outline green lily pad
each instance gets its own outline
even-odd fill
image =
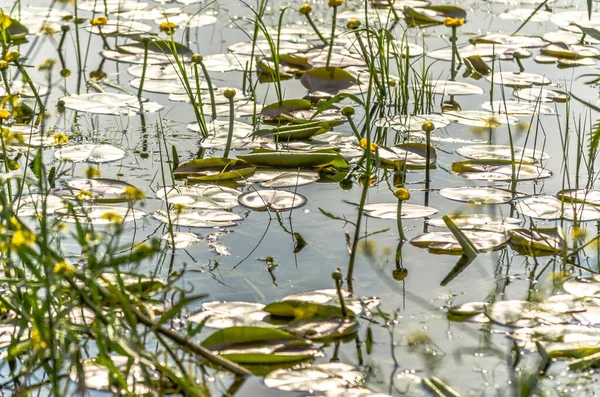
[[[300,79],[301,84],[311,92],[318,91],[334,95],[359,83],[355,76],[343,69],[336,67],[322,67],[311,69],[305,72]]]
[[[298,338],[291,333],[271,327],[245,326],[232,326],[215,332],[203,341],[202,345],[219,355],[237,363],[248,364],[277,364],[291,362],[299,362],[309,360],[318,355],[319,351],[313,347],[310,341]]]
[[[182,164],[173,171],[174,175],[179,178],[186,178],[191,182],[214,181],[234,179],[240,179],[253,173],[255,169],[253,166],[242,160],[223,158],[209,158],[205,159],[196,159]]]
[[[261,149],[245,155],[237,156],[249,164],[256,166],[287,168],[308,168],[321,167],[329,165],[339,169],[348,169],[348,164],[344,158],[334,151],[318,151],[313,152],[305,151],[276,151]]]
[[[415,24],[442,24],[447,17],[457,18],[458,19],[466,17],[466,11],[459,7],[444,5],[436,5],[434,6],[429,6],[421,8],[417,8],[405,7],[403,10],[405,18],[408,21]]]
[[[553,228],[518,229],[510,230],[510,239],[511,243],[524,248],[528,252],[535,253],[539,251],[548,251],[554,253],[565,251],[567,247],[566,238],[564,231],[561,227],[557,227]]]

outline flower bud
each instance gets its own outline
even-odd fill
[[[20,56],[21,55],[19,51],[10,51],[6,53],[5,58],[6,62],[13,62],[18,60]]]
[[[399,188],[394,192],[394,196],[400,201],[405,201],[410,199],[410,193],[407,189],[403,188]]]
[[[348,105],[346,106],[345,106],[341,109],[341,113],[343,116],[348,118],[353,116],[355,114],[355,110],[352,106]]]
[[[233,99],[236,95],[236,93],[235,89],[231,88],[228,88],[223,91],[223,93],[224,97],[228,99]]]
[[[191,58],[192,63],[196,64],[202,62],[203,58],[203,56],[199,54],[194,54]]]
[[[312,11],[312,7],[308,4],[304,3],[299,9],[299,12],[303,15],[307,15]]]
[[[347,23],[347,28],[353,30],[357,29],[359,28],[361,24],[360,20],[359,20],[355,18],[351,18],[353,19],[349,19]]]
[[[331,7],[337,7],[342,5],[343,1],[344,0],[328,0],[328,6]]]
[[[435,130],[435,126],[433,122],[429,121],[428,121],[422,124],[422,130],[425,132],[429,133]]]

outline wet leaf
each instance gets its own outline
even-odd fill
[[[411,243],[416,246],[427,248],[432,252],[447,253],[462,253],[462,248],[455,236],[450,232],[431,232],[423,234],[412,239]],[[508,236],[503,233],[494,232],[483,230],[468,229],[463,231],[464,235],[469,239],[476,249],[480,252],[490,251],[500,248],[505,245],[508,240]]]
[[[170,224],[187,227],[211,227],[209,228],[232,226],[236,225],[236,221],[244,220],[241,216],[233,213],[221,210],[173,210],[168,212],[161,210],[153,212],[152,216],[156,219],[166,224]]]
[[[238,197],[241,193],[234,189],[216,185],[208,185],[198,184],[191,186],[176,186],[159,188],[156,193],[157,197],[165,201],[172,205],[182,205],[188,208],[219,209],[232,209],[238,205]]]
[[[553,196],[537,196],[524,199],[517,202],[516,209],[520,214],[537,219],[552,220],[557,220],[561,219],[585,221],[596,220],[600,219],[600,211],[593,206],[588,204],[562,201]]]
[[[222,158],[207,158],[205,159],[197,159],[181,164],[178,168],[173,171],[175,176],[179,178],[186,178],[190,181],[194,182],[226,180],[231,179],[239,179],[252,174],[256,168],[242,160]]]
[[[65,162],[80,162],[105,163],[119,160],[125,157],[126,153],[125,151],[112,145],[100,144],[82,144],[62,148],[55,151],[54,156],[57,160]]]
[[[134,115],[146,112],[155,112],[161,110],[163,106],[155,102],[150,102],[142,98],[141,100],[137,97],[132,95],[109,93],[96,93],[72,94],[59,100],[64,102],[64,107],[69,109],[86,113],[113,115]]]
[[[497,204],[506,203],[512,200],[512,193],[508,190],[489,187],[460,187],[456,188],[445,188],[440,190],[440,195],[449,199],[457,201],[473,203],[474,204]]]
[[[358,84],[357,78],[355,76],[343,69],[335,67],[322,67],[318,68],[314,68],[307,71],[303,74],[300,80],[303,86],[307,88],[311,92],[318,91],[327,93],[332,95],[336,95],[341,91]]]
[[[312,365],[290,371],[286,369],[279,369],[272,372],[267,375],[264,380],[266,386],[272,388],[287,391],[293,391],[320,392],[351,388],[361,385],[367,375],[356,367],[351,365],[342,363],[324,363],[326,364]]]
[[[256,211],[287,211],[302,206],[307,202],[307,198],[301,194],[283,190],[273,190],[263,189],[242,194],[238,198],[239,203],[244,206],[252,209]]]
[[[363,208],[365,215],[376,218],[387,219],[397,219],[397,212],[398,202],[393,203],[388,203],[366,204]],[[416,219],[428,217],[438,212],[438,210],[433,208],[409,203],[404,202],[402,205],[402,219]]]

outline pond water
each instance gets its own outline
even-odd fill
[[[582,321],[576,317],[532,320],[520,327],[515,319],[504,324],[491,311],[493,301],[541,301],[553,295],[569,296],[569,304],[590,296],[566,293],[559,287],[564,278],[590,277],[598,272],[597,245],[576,252],[577,261],[568,254],[597,235],[596,207],[589,203],[590,221],[577,224],[588,230],[582,241],[575,242],[573,221],[534,219],[515,203],[542,195],[554,196],[560,189],[594,188],[596,158],[588,154],[597,112],[572,96],[598,107],[598,86],[587,83],[598,73],[598,44],[589,45],[594,57],[573,53],[582,35],[570,33],[567,44],[559,45],[555,51],[563,51],[563,65],[557,59],[535,59],[547,41],[526,49],[520,44],[504,48],[496,35],[497,44],[486,44],[494,51],[531,51],[531,56],[518,58],[525,72],[543,76],[553,83],[543,87],[572,94],[568,101],[527,102],[554,114],[515,115],[515,125],[496,124],[507,116],[476,115],[466,122],[455,121],[431,133],[437,159],[425,186],[425,169],[408,169],[404,187],[411,192],[406,204],[426,205],[438,211],[430,217],[470,213],[521,219],[524,230],[562,226],[567,236],[568,249],[546,250],[547,256],[519,253],[515,247],[504,244],[491,252],[483,252],[448,282],[447,277],[461,256],[435,252],[406,242],[401,243],[396,220],[363,216],[357,243],[352,292],[359,297],[379,297],[380,307],[360,316],[357,338],[315,345],[323,350],[313,363],[329,363],[333,359],[367,371],[363,388],[390,395],[425,395],[432,376],[441,379],[462,395],[528,395],[524,385],[529,377],[539,382],[534,393],[591,395],[597,388],[595,371],[566,371],[567,360],[552,363],[544,375],[534,376],[543,358],[531,341],[516,343],[507,333],[527,327],[571,324],[593,331],[596,321]],[[96,164],[102,177],[128,182],[146,194],[134,205],[148,216],[124,224],[120,243],[131,246],[169,234],[169,226],[150,214],[167,210],[162,187],[174,185],[169,171],[176,151],[180,164],[198,157],[205,140],[187,125],[198,122],[183,88],[181,101],[169,100],[169,93],[155,93],[177,89],[178,80],[145,80],[143,97],[162,105],[161,111],[108,116],[74,111],[68,95],[98,92],[86,80],[110,92],[136,94],[139,82],[128,70],[133,64],[102,57],[103,45],[112,49],[134,40],[127,36],[102,36],[88,32],[89,19],[105,15],[104,8],[118,1],[78,1],[80,26],[60,19],[75,12],[73,2],[0,0],[4,11],[36,33],[51,9],[54,34],[27,35],[27,43],[9,47],[21,51],[22,62],[34,83],[47,84],[48,73],[35,67],[46,60],[63,58],[51,70],[51,91],[44,99],[49,117],[42,122],[51,133],[64,132],[69,140],[65,148],[76,144],[109,144],[126,151],[122,159]],[[197,294],[208,294],[204,301],[245,301],[266,304],[300,292],[335,288],[332,272],[339,267],[344,275],[344,287],[364,183],[359,183],[365,162],[354,168],[362,153],[348,122],[332,128],[346,136],[342,141],[339,137],[330,146],[352,148],[357,154],[349,155],[351,175],[344,188],[322,176],[318,182],[280,189],[303,194],[309,201],[290,212],[258,212],[237,204],[229,211],[240,216],[235,226],[199,228],[173,225],[173,231],[194,233],[200,241],[184,249],[170,249],[165,239],[161,253],[129,270],[166,279],[173,272],[183,272],[176,284]],[[177,26],[172,39],[203,55],[213,84],[219,88],[235,87],[238,99],[244,96],[243,88],[254,87],[257,106],[278,102],[276,83],[258,82],[255,64],[249,74],[239,70],[220,72],[210,55],[234,53],[228,47],[239,42],[251,42],[258,4],[235,1],[164,3],[150,1],[127,1],[128,13],[108,12],[108,19],[147,23],[151,33],[170,41],[168,33],[160,32],[161,10],[169,11]],[[566,29],[577,30],[573,22],[592,27],[600,25],[600,14],[587,21],[587,7],[584,1],[506,2],[432,2],[461,8],[466,12],[465,24],[455,29],[463,61],[469,40],[489,34],[540,36],[562,31],[558,42],[567,40]],[[531,177],[514,185],[517,200],[501,204],[464,203],[447,198],[440,189],[459,188],[455,193],[466,193],[466,187],[498,187],[510,196],[512,171],[509,154],[507,164],[488,164],[486,170],[492,173],[475,178],[453,172],[453,163],[468,160],[456,151],[466,145],[513,145],[547,153]],[[442,49],[451,52],[451,28],[443,25],[446,16],[455,16],[442,7],[435,16],[441,23],[408,27],[403,17],[395,25],[385,1],[376,9],[392,37],[424,48],[424,54],[409,58],[411,81],[452,79],[451,61],[436,59]],[[302,2],[267,1],[261,23],[269,29],[281,23],[286,46],[290,42],[311,47],[321,44],[305,17],[297,12]],[[479,95],[432,95],[430,113],[442,113],[443,101],[455,100],[463,110],[481,110],[484,102],[518,100],[509,85],[494,84],[480,75],[473,78],[462,63],[454,79],[482,88]],[[365,6],[372,13],[371,2],[345,1],[338,7],[337,33],[340,46],[356,42],[354,33],[345,27],[350,17],[359,19],[365,27]],[[399,202],[394,195],[394,169],[377,167],[377,179],[368,189],[365,204]],[[59,161],[54,146],[42,150],[47,171],[55,166],[62,181],[85,177],[90,163]],[[449,317],[447,308],[470,302],[488,302],[486,323],[463,321],[465,316]],[[392,146],[405,139],[425,141],[419,127],[407,137],[391,128],[371,130],[380,147],[372,156],[381,155],[382,146]],[[252,377],[240,386],[236,396],[281,395],[290,393],[266,386],[261,376]],[[331,29],[332,8],[323,0],[311,2],[311,16],[320,30],[328,38]],[[428,226],[424,218],[404,219],[402,225],[408,241],[428,231],[449,231],[442,227]],[[303,98],[309,92],[297,77],[280,82],[283,99]],[[61,238],[61,250],[74,263],[86,259],[79,243],[66,233]],[[511,54],[506,61],[483,56],[495,73],[519,72],[519,66]],[[500,315],[531,319],[534,315],[519,306],[522,302],[510,302]],[[208,380],[215,395],[228,387],[232,377],[220,373]],[[353,104],[355,122],[361,130],[365,122],[365,110],[347,97],[338,106]],[[198,311],[203,301],[195,301],[182,310],[181,323],[173,328],[184,333],[187,315]],[[374,113],[376,119],[400,115],[390,100]],[[223,158],[224,140],[201,153],[204,158]],[[424,113],[414,109],[418,88],[408,88],[407,114]],[[261,190],[260,184],[242,181],[235,187],[240,193]],[[252,110],[236,110],[236,120],[253,125]],[[196,12],[205,25],[184,30],[184,26]],[[404,17],[403,6],[420,7],[427,4],[397,1],[397,13]],[[364,101],[368,72],[360,75],[362,92],[352,91]],[[360,395],[339,387],[327,395]],[[71,27],[60,50],[61,24]],[[591,312],[597,308],[587,301],[585,308],[560,313]],[[247,154],[249,149],[232,148],[229,158]],[[499,171],[489,169],[504,165],[508,178],[497,180]],[[406,68],[393,62],[389,74],[397,75]],[[227,111],[217,119],[223,121],[222,133],[227,133]],[[520,26],[539,4],[539,11],[532,20]],[[299,250],[297,247],[298,232],[307,243]],[[196,339],[200,341],[215,330],[205,329]],[[346,53],[333,61],[346,66]],[[570,19],[560,18],[565,12],[579,11]],[[7,73],[22,78],[13,64]],[[30,158],[17,158],[23,170]],[[567,65],[566,62],[586,60],[584,65]],[[222,90],[214,94],[226,106]],[[61,77],[61,69],[69,69],[70,77]],[[533,84],[532,92],[536,96],[542,87]],[[490,242],[492,235],[480,237],[481,243]],[[408,272],[397,282],[400,267]],[[551,172],[548,178],[537,178],[540,172]],[[598,335],[589,336],[590,343],[600,341]],[[100,104],[85,104],[92,111]],[[80,57],[84,70],[78,73]],[[35,108],[35,99],[25,100]]]

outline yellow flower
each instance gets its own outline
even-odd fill
[[[122,195],[128,199],[126,200],[133,201],[140,200],[144,198],[146,194],[134,186],[127,186],[124,190],[123,194]]]
[[[303,15],[307,15],[308,14],[312,11],[312,8],[309,4],[305,3],[299,8],[299,12]]]
[[[360,20],[359,20],[355,18],[352,18],[348,20],[347,24],[347,28],[353,30],[358,28],[361,24]]]
[[[0,121],[4,121],[9,120],[11,116],[10,112],[5,109],[0,109]]]
[[[54,66],[56,66],[58,62],[56,59],[52,59],[50,58],[45,60],[38,66],[39,71],[40,70],[50,70],[54,68]]]
[[[27,230],[20,229],[15,231],[11,239],[11,246],[15,248],[30,246],[34,244],[36,239],[35,234]]]
[[[186,209],[186,206],[183,204],[181,204],[177,203],[179,204],[174,204],[174,208],[177,213],[179,213]]]
[[[403,188],[398,188],[394,193],[394,195],[397,199],[401,201],[405,201],[410,199],[410,193],[407,189]]]
[[[92,27],[93,26],[99,26],[106,25],[108,21],[108,17],[104,16],[100,17],[98,17],[91,20]]]
[[[16,61],[18,60],[20,56],[20,52],[18,51],[10,51],[6,53],[5,58],[6,62],[11,62]]]
[[[171,22],[164,22],[160,24],[160,31],[165,33],[172,34],[173,34],[177,26],[175,23]]]
[[[362,138],[360,141],[360,147],[365,150],[366,150],[367,144],[367,140],[366,138]],[[378,146],[376,143],[372,142],[370,144],[370,150],[375,152]]]
[[[61,261],[57,263],[56,263],[54,267],[53,268],[53,273],[56,275],[64,275],[68,276],[73,274],[75,269],[72,265],[65,261]]]
[[[58,145],[63,145],[68,143],[70,141],[69,140],[65,133],[61,132],[56,132],[58,133],[55,133],[51,136],[54,141],[55,144]]]
[[[444,21],[444,25],[447,27],[457,27],[462,26],[465,22],[465,18],[460,18],[447,17]]]
[[[84,190],[80,190],[76,195],[75,193],[75,199],[78,200],[83,201],[92,200],[93,198],[93,194],[90,192]]]
[[[96,71],[92,71],[89,75],[91,79],[100,80],[101,80],[107,77],[107,74],[101,70],[97,70]]]
[[[101,174],[99,169],[97,167],[89,166],[85,169],[84,173],[87,178],[91,179],[100,177]]]
[[[55,35],[56,31],[52,25],[48,24],[45,24],[40,30],[40,35],[48,35],[52,37]]]
[[[331,7],[337,7],[342,5],[343,1],[344,0],[328,0],[328,6]]]
[[[100,219],[106,220],[110,223],[112,224],[121,223],[123,222],[123,217],[119,214],[111,211],[107,211],[100,216]]]
[[[30,336],[31,344],[34,350],[37,351],[43,350],[47,348],[48,346],[47,342],[44,339],[41,333],[37,327],[36,327],[31,331]]]

